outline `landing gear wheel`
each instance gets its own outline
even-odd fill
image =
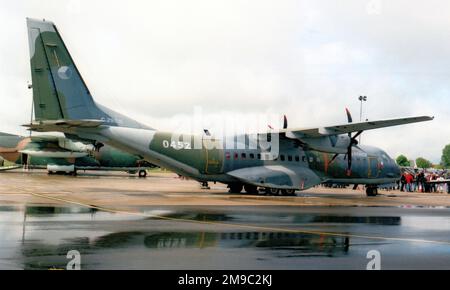
[[[240,193],[242,191],[243,185],[238,183],[239,184],[229,184],[229,193]]]
[[[367,187],[366,190],[366,195],[369,197],[373,197],[377,195],[378,193],[377,187]]]
[[[295,196],[295,189],[286,189],[282,190],[282,195],[291,196]]]
[[[248,184],[245,184],[244,187],[245,192],[249,194],[257,194],[258,192],[258,190],[256,186]]]
[[[267,195],[279,195],[280,190],[276,188],[266,188],[265,190]]]
[[[145,178],[147,175],[147,171],[145,170],[140,170],[138,174],[139,177],[141,178]]]
[[[210,188],[208,182],[202,182],[201,185],[201,189],[208,189],[209,191]]]

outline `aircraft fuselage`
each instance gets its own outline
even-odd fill
[[[280,188],[305,189],[323,182],[368,184],[382,184],[394,182],[400,178],[400,170],[394,161],[382,150],[374,147],[360,146],[361,150],[353,147],[353,165],[351,175],[347,176],[347,157],[341,153],[335,160],[331,161],[334,154],[310,150],[305,150],[293,140],[285,139],[278,140],[278,150],[268,150],[259,145],[255,146],[249,146],[249,136],[236,136],[222,140],[212,138],[207,136],[189,135],[182,135],[174,139],[172,133],[150,130],[119,127],[105,127],[101,132],[104,141],[114,146],[128,150],[132,149],[134,154],[143,156],[147,161],[169,169],[181,175],[201,181],[214,181],[228,183],[242,182],[234,172],[251,168],[263,168],[274,171],[280,170],[284,172],[285,177]],[[255,178],[252,183],[256,185],[271,184],[264,179],[264,174],[254,171]],[[299,169],[306,180],[291,178]],[[246,177],[253,172],[245,172]],[[289,170],[294,171],[289,175]]]

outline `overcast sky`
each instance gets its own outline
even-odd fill
[[[201,108],[208,127],[214,131],[217,122],[207,122],[218,116],[245,122],[264,114],[278,115],[287,114],[291,127],[310,127],[346,123],[345,106],[350,109],[355,120],[359,120],[359,95],[368,95],[368,100],[363,107],[363,117],[370,120],[419,115],[431,115],[437,117],[431,122],[364,132],[362,143],[381,147],[393,156],[404,153],[411,159],[422,156],[438,163],[443,148],[450,140],[450,1],[349,0],[345,1],[287,1],[241,0],[137,1],[21,0],[15,1],[1,1],[0,81],[1,114],[0,131],[27,134],[19,125],[30,121],[31,91],[26,88],[30,80],[28,44],[25,17],[44,18],[55,22],[96,101],[158,129],[180,130],[176,116],[193,116],[196,106]]]

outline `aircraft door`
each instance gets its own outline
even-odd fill
[[[377,178],[379,174],[379,170],[378,159],[377,157],[368,157],[368,177],[371,178]]]
[[[223,150],[218,148],[220,148],[220,140],[215,139],[211,138],[203,138],[203,145],[205,164],[205,174],[218,174],[223,173]]]

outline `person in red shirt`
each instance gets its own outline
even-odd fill
[[[412,192],[412,185],[414,178],[412,175],[413,174],[407,173],[405,177],[406,181],[406,187],[408,192]]]

